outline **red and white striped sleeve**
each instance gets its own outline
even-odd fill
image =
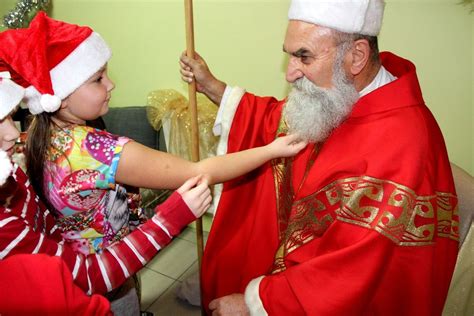
[[[25,218],[14,216],[6,211],[0,212],[0,259],[22,253],[42,253],[61,257],[69,268],[76,284],[89,294],[98,293],[106,293],[119,286],[129,277],[134,274],[153,258],[157,252],[169,243],[173,236],[177,235],[183,227],[196,218],[176,191],[166,201],[157,207],[156,215],[131,233],[122,240],[106,248],[99,254],[84,255],[75,252],[69,244],[65,243],[52,225],[54,219],[51,214],[44,212],[46,227],[42,231],[35,229]]]

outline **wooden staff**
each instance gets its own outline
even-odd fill
[[[199,161],[199,140],[198,119],[197,112],[196,89],[196,83],[194,79],[188,86],[189,111],[191,124],[191,152],[192,160],[195,162]],[[192,0],[184,0],[185,4],[185,14],[186,36],[186,55],[189,57],[194,58],[194,41],[193,18],[193,9]],[[203,252],[203,230],[202,219],[199,217],[196,221],[196,230],[197,246],[199,269],[200,274]],[[204,308],[202,305],[202,311],[204,316]]]

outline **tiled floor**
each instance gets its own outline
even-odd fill
[[[191,305],[177,298],[175,293],[179,284],[189,276],[198,270],[196,239],[196,232],[194,225],[190,225],[151,261],[139,274],[141,285],[141,309],[151,312],[156,316],[165,315],[193,315],[200,316],[201,312],[200,308]],[[211,219],[211,215],[204,215],[203,220],[204,240],[207,240]]]

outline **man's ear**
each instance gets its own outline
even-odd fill
[[[357,76],[366,66],[369,60],[370,56],[370,45],[366,39],[360,39],[355,41],[352,48],[351,57],[350,71],[353,76]]]

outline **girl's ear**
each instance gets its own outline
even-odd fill
[[[68,106],[68,102],[69,104],[68,99],[70,98],[67,98],[61,101],[60,109],[66,109]]]
[[[355,41],[352,51],[352,56],[350,68],[352,75],[356,76],[364,69],[368,62],[370,54],[370,47],[368,41],[364,39],[360,39]]]

